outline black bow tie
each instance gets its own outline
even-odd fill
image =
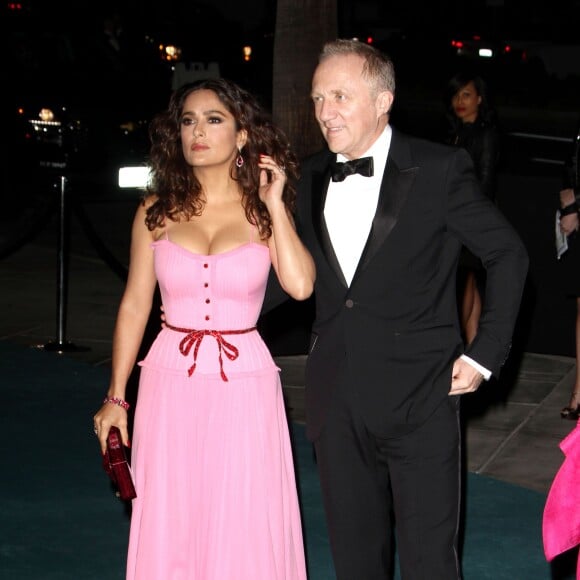
[[[366,177],[370,177],[373,176],[373,157],[365,157],[341,163],[343,162],[334,162],[331,167],[332,181],[336,182],[339,181],[343,181],[347,176],[358,173]]]

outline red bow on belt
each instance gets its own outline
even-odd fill
[[[188,370],[188,377],[194,373],[196,367],[199,348],[204,337],[208,335],[214,337],[218,345],[218,357],[220,368],[220,373],[222,380],[227,382],[228,379],[223,369],[223,364],[222,351],[226,355],[229,360],[233,361],[237,359],[239,355],[238,348],[224,339],[223,335],[232,334],[244,334],[256,330],[256,327],[239,330],[212,330],[208,329],[200,330],[190,329],[175,327],[166,323],[166,327],[174,331],[186,333],[186,335],[179,344],[179,349],[182,355],[187,356],[193,346],[193,364]]]

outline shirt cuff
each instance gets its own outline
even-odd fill
[[[484,367],[466,355],[461,355],[460,359],[462,359],[475,368],[481,373],[486,381],[489,380],[492,374],[489,370]]]

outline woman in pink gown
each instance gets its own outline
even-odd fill
[[[126,578],[130,580],[306,580],[305,560],[293,461],[278,369],[256,329],[271,264],[286,292],[299,301],[311,295],[315,275],[312,259],[297,236],[291,217],[297,166],[285,136],[269,120],[252,96],[231,82],[220,79],[187,84],[172,95],[168,109],[154,119],[150,129],[152,180],[150,191],[138,209],[133,225],[129,275],[115,327],[111,383],[105,401],[93,419],[102,450],[110,427],[119,426],[125,444],[129,443],[125,394],[126,383],[134,365],[150,312],[155,288],[159,283],[166,323],[142,361],[131,456],[137,496],[133,501]]]

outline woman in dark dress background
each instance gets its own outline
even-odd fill
[[[574,297],[576,304],[575,339],[576,375],[568,405],[561,410],[561,417],[576,420],[580,417],[580,230],[580,123],[576,129],[572,154],[567,164],[564,179],[564,187],[559,193],[560,215],[560,226],[562,233],[568,237],[568,249],[563,255],[560,260],[563,277],[564,290],[567,297]]]
[[[492,106],[487,85],[480,76],[467,73],[459,73],[449,81],[446,92],[447,114],[449,125],[448,143],[465,149],[471,156],[483,193],[495,202],[497,180],[497,168],[499,160],[499,135],[495,112]],[[462,328],[466,344],[470,344],[476,333],[481,313],[483,292],[485,284],[485,271],[480,261],[464,247],[460,261],[458,275],[458,295]]]

